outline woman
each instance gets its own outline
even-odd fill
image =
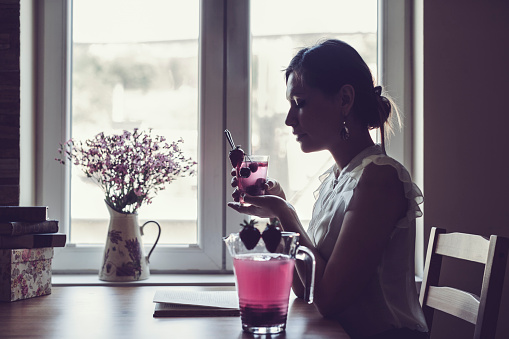
[[[266,218],[278,218],[285,231],[293,231],[301,234],[301,244],[314,251],[317,263],[314,302],[321,315],[339,320],[352,338],[427,338],[427,327],[417,297],[414,275],[415,218],[422,214],[417,205],[422,201],[422,193],[412,182],[408,172],[401,164],[386,155],[384,134],[392,109],[389,99],[381,95],[381,87],[374,87],[370,70],[358,53],[346,43],[336,40],[328,40],[315,46],[299,51],[286,70],[287,98],[290,104],[285,124],[291,127],[304,153],[328,150],[335,161],[335,165],[325,173],[313,211],[312,219],[306,233],[293,207],[285,199],[284,192],[276,181],[268,180],[267,194],[262,196],[243,196],[247,205],[229,203],[230,207],[240,212]],[[372,128],[381,128],[382,145],[375,145],[369,133]],[[297,273],[293,283],[293,291],[302,297],[303,285]],[[238,202],[238,190],[233,195]]]

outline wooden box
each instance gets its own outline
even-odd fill
[[[13,301],[51,294],[51,282],[52,272],[51,265],[53,254],[53,247],[47,247],[45,248],[21,249],[4,249],[0,250],[0,301]]]

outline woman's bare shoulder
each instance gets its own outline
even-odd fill
[[[354,206],[363,210],[384,210],[389,214],[396,216],[401,216],[405,214],[407,204],[405,196],[403,182],[399,179],[398,172],[393,166],[387,165],[379,165],[372,163],[365,167],[358,184],[354,192]]]
[[[389,164],[381,164],[371,163],[365,167],[363,172],[360,178],[359,184],[365,184],[362,186],[366,186],[382,188],[384,187],[389,188],[397,188],[402,186],[402,182],[399,178],[397,169]]]

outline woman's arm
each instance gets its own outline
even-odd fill
[[[390,237],[397,223],[406,214],[407,202],[404,193],[403,183],[399,180],[396,170],[390,166],[380,166],[372,164],[366,167],[354,192],[349,206],[344,218],[342,227],[329,261],[322,267],[323,271],[317,272],[318,279],[315,290],[315,303],[320,313],[324,316],[341,312],[360,296],[370,280],[374,276]]]

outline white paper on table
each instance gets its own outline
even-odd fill
[[[167,303],[189,305],[196,305],[209,307],[224,308],[238,309],[239,305],[237,291],[204,291],[182,290],[157,290],[152,301],[158,303]]]

